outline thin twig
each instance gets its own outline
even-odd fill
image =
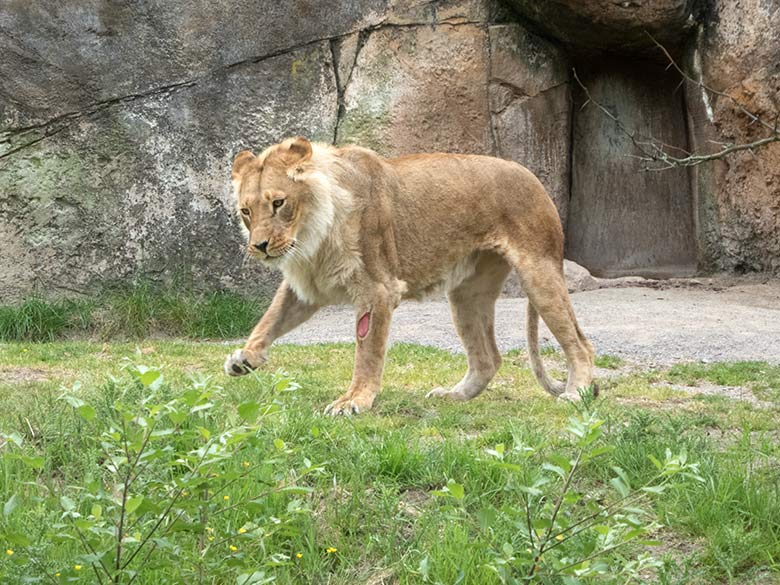
[[[165,520],[175,504],[182,495],[184,488],[180,487],[173,496],[169,504],[165,510],[160,516],[157,521],[138,546],[123,565],[122,569],[127,568],[133,560],[155,533],[162,523]],[[209,446],[213,441],[209,440],[203,447],[203,452],[199,459],[190,472],[192,477],[200,468],[209,452]],[[153,543],[152,551],[156,547],[156,543]]]
[[[679,66],[665,47],[660,43],[648,32],[646,33],[655,45],[659,47],[669,61],[669,65],[675,69],[685,80],[710,93],[727,99],[736,105],[741,112],[751,119],[752,122],[756,122],[773,132],[777,132],[777,125],[771,125],[752,112],[748,110],[735,98],[731,95],[722,91],[717,90],[690,76]]]
[[[38,568],[42,575],[56,585],[58,585],[59,581],[56,578],[49,574],[48,569],[42,564],[40,560],[33,555],[32,554],[29,558]]]
[[[532,565],[528,579],[532,578],[536,571],[539,563],[546,549],[546,545],[549,540],[559,512],[565,496],[573,479],[575,473],[578,468],[582,454],[582,449],[580,449],[577,454],[576,458],[567,474],[559,496],[556,501],[550,520],[550,525],[547,529],[543,538],[539,540],[540,544]]]
[[[71,516],[69,514],[68,518],[75,529],[79,538],[86,549],[94,556],[98,556],[95,550],[80,530]],[[96,575],[98,582],[102,585],[103,582],[100,576],[100,574],[94,561],[91,566]],[[111,573],[100,558],[99,563],[107,577],[111,578]]]
[[[133,470],[133,464],[131,464],[131,459],[127,439],[127,427],[123,417],[122,419],[122,427],[123,441],[126,460],[129,466],[124,481],[120,511],[119,523],[117,527],[117,543],[115,565],[117,575],[122,567],[123,537],[127,500],[129,485]]]

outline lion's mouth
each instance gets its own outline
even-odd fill
[[[257,258],[264,262],[271,262],[278,261],[286,257],[290,257],[295,255],[295,240],[282,247],[272,250],[268,250],[264,253],[259,253],[256,251],[250,249],[250,253]]]

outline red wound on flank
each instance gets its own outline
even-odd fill
[[[359,339],[363,339],[367,336],[369,329],[370,312],[366,312],[359,320],[357,326],[357,335]]]

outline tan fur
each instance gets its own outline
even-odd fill
[[[245,151],[234,159],[233,178],[239,212],[247,232],[249,252],[282,271],[284,279],[269,309],[252,332],[243,348],[230,355],[225,364],[226,373],[239,376],[264,363],[270,343],[312,316],[321,306],[344,303],[354,306],[356,323],[368,312],[370,329],[364,338],[356,335],[356,362],[349,390],[325,409],[334,414],[349,414],[370,408],[380,388],[388,332],[393,311],[403,299],[418,299],[443,288],[449,296],[454,322],[468,354],[468,372],[452,390],[435,389],[428,395],[467,400],[482,392],[502,362],[494,338],[494,305],[509,270],[515,269],[528,296],[528,336],[530,361],[538,381],[549,393],[576,401],[579,389],[591,385],[593,350],[576,323],[563,274],[563,233],[556,209],[539,181],[526,168],[509,161],[477,155],[421,154],[386,160],[370,150],[352,146],[337,148],[294,137],[269,148],[257,157]],[[538,315],[542,317],[566,353],[570,373],[565,384],[552,380],[545,372],[538,351]]]

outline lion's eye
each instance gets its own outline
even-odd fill
[[[284,199],[275,199],[272,204],[274,209],[277,209],[281,207],[284,203]]]
[[[247,216],[250,214],[250,210],[247,208],[242,208],[241,211],[242,214],[246,216]]]

